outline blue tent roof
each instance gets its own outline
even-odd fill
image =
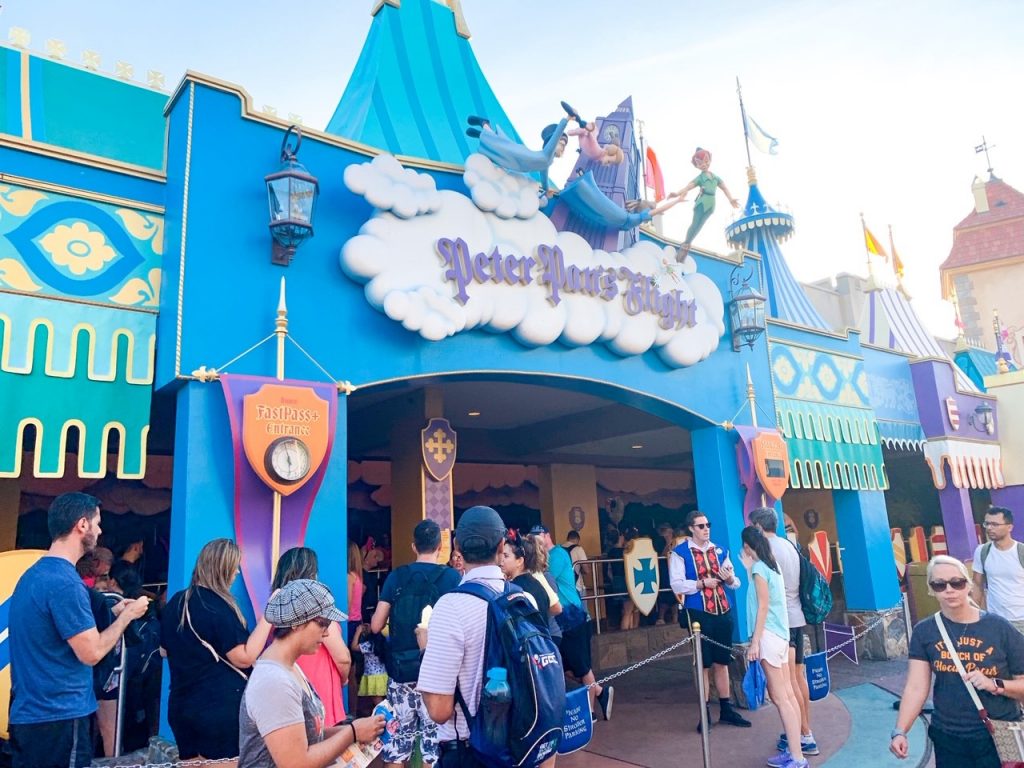
[[[985,376],[995,376],[998,372],[996,353],[972,346],[968,346],[962,349],[958,349],[954,357],[957,366],[967,375],[980,391],[987,391],[984,382]],[[1009,371],[1017,370],[1016,366],[1011,359],[1008,363]]]
[[[459,164],[475,149],[476,142],[465,135],[467,116],[481,115],[517,141],[519,137],[484,76],[467,37],[460,35],[455,14],[448,5],[434,0],[389,0],[378,3],[368,36],[351,77],[326,131],[401,155]]]
[[[812,328],[827,331],[831,329],[814,307],[792,274],[779,246],[779,241],[787,239],[795,229],[792,215],[775,209],[766,202],[756,182],[752,180],[743,216],[726,228],[727,239],[732,244],[761,254],[765,277],[765,287],[768,301],[766,309],[768,316]]]

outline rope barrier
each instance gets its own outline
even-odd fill
[[[657,652],[649,657],[613,673],[588,685],[587,688],[603,686],[619,677],[626,675],[664,657],[670,653],[686,646],[694,641],[694,634],[690,635]],[[204,766],[232,764],[238,761],[236,757],[204,760],[190,760],[154,763],[136,763],[132,764],[122,763],[111,760],[110,765],[114,765],[118,768],[197,768]],[[886,619],[902,609],[902,603],[882,612],[876,619],[849,638],[831,648],[826,649],[829,658],[843,648],[859,639],[878,626]],[[702,633],[701,640],[726,650],[732,655],[742,656],[744,652],[731,646],[727,646],[712,639]],[[417,733],[413,736],[419,736],[423,734]]]
[[[878,626],[886,619],[898,612],[902,612],[902,602],[900,604],[884,611],[871,623],[855,634],[832,648],[826,648],[824,652],[827,654],[827,658],[831,658],[843,648],[859,639]],[[727,651],[736,656],[741,656],[745,653],[742,649],[738,649],[718,642],[706,635],[702,635],[702,640]]]

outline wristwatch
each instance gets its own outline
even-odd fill
[[[1006,695],[1005,685],[1004,681],[999,678],[994,678],[994,682],[996,687],[994,693],[1001,695]]]
[[[890,735],[890,741],[891,741],[898,737],[906,737],[907,735],[906,731],[904,731],[898,728],[893,728]]]

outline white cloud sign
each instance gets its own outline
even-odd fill
[[[652,349],[671,367],[691,366],[711,355],[724,332],[722,295],[710,279],[697,273],[693,258],[677,266],[674,249],[643,240],[621,253],[596,250],[574,232],[560,232],[536,207],[538,185],[517,174],[508,174],[476,154],[467,160],[465,179],[474,199],[448,190],[437,191],[430,177],[401,167],[400,175],[386,158],[346,168],[345,181],[352,191],[363,196],[379,210],[341,250],[341,267],[350,277],[364,284],[367,301],[406,328],[433,342],[473,329],[512,333],[522,344],[536,347],[559,342],[570,347],[601,343],[621,356],[640,355]],[[399,209],[392,201],[430,199],[425,211],[410,215],[411,203]],[[375,194],[369,179],[387,176],[387,194]]]

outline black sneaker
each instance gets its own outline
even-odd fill
[[[724,723],[743,728],[748,728],[752,726],[751,722],[743,717],[734,709],[730,707],[726,709],[724,707],[720,713],[719,722]]]
[[[614,688],[611,686],[604,686],[603,690],[597,698],[597,702],[601,710],[603,717],[606,721],[611,719],[614,699]]]

